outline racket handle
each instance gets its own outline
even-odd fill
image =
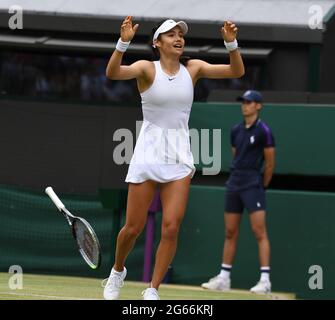
[[[66,207],[64,205],[55,193],[52,188],[53,187],[47,187],[45,190],[46,194],[50,197],[53,202],[59,210],[60,211]]]

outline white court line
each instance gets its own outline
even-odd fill
[[[4,292],[0,292],[0,296],[3,295],[7,295],[24,296],[39,297],[55,299],[70,300],[98,300],[100,299],[88,298],[69,297],[59,296],[55,296],[38,294],[28,293]]]

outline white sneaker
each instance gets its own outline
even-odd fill
[[[158,291],[154,288],[148,288],[143,291],[142,290],[143,300],[160,300],[160,298],[158,294]]]
[[[210,279],[207,283],[202,283],[201,287],[207,289],[212,290],[229,291],[231,287],[231,282],[230,278],[224,278],[218,275],[218,276],[215,277]]]
[[[257,285],[253,287],[249,290],[253,293],[262,294],[266,294],[271,293],[271,282],[267,280],[262,280],[264,281],[260,281],[256,284]]]
[[[102,287],[103,285],[104,289],[103,295],[105,300],[118,300],[120,292],[120,288],[124,286],[124,280],[126,276],[127,272],[126,268],[124,266],[124,270],[120,275],[119,271],[117,274],[114,268],[113,268],[109,277],[102,282]],[[106,280],[107,280],[107,284],[104,284]]]

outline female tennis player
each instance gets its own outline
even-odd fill
[[[153,29],[152,36],[152,45],[154,52],[158,57],[157,61],[150,61],[140,60],[128,66],[122,64],[122,58],[138,28],[138,24],[133,25],[131,16],[127,16],[121,26],[121,36],[109,61],[106,71],[107,77],[114,80],[121,80],[136,79],[142,102],[143,122],[126,178],[128,184],[128,194],[125,224],[118,235],[115,256],[115,262],[104,290],[104,298],[111,300],[118,299],[127,271],[125,267],[126,258],[133,247],[137,238],[144,228],[147,218],[147,213],[157,187],[159,183],[163,212],[161,238],[156,254],[155,264],[150,286],[143,293],[143,300],[159,300],[158,289],[176,252],[179,228],[184,215],[188,198],[190,182],[195,170],[192,154],[190,148],[188,121],[193,101],[193,90],[198,78],[238,78],[244,75],[244,65],[238,47],[236,37],[238,28],[231,22],[227,21],[221,29],[221,34],[230,56],[230,65],[214,65],[198,59],[181,60],[185,44],[184,37],[188,30],[187,24],[183,21],[166,20]]]

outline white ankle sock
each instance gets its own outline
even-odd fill
[[[261,279],[259,280],[264,281],[270,281],[270,267],[268,266],[264,267],[261,267]]]
[[[225,279],[229,279],[230,278],[230,274],[232,266],[231,265],[223,264],[221,266],[221,270],[219,276]]]
[[[112,268],[111,273],[121,276],[123,274],[124,270],[120,272],[115,270],[116,269]]]

